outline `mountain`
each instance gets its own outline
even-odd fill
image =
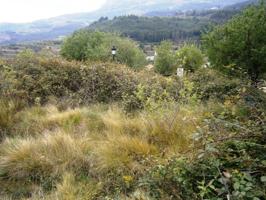
[[[107,17],[103,17],[91,24],[85,29],[92,30],[97,30],[99,31],[116,33],[123,36],[129,37],[133,39],[142,43],[157,43],[163,40],[170,40],[176,43],[182,43],[185,41],[199,41],[201,34],[209,28],[211,24],[220,24],[224,23],[241,11],[240,9],[224,8],[225,9],[204,10],[194,11],[196,10],[188,11],[155,11],[147,13],[143,16],[129,15],[125,16],[115,17],[112,19],[108,19]]]
[[[165,11],[169,12],[178,11],[210,9],[215,8],[220,8],[237,3],[244,2],[244,0],[171,0],[145,0],[147,1],[139,0],[110,0],[98,10],[88,13],[80,13],[60,16],[53,18],[35,21],[31,23],[18,24],[8,23],[0,23],[0,44],[7,43],[29,42],[34,41],[57,39],[70,34],[76,30],[87,26],[102,16],[112,18],[117,16],[133,14],[138,15],[144,15],[150,12],[156,12]]]
[[[157,43],[163,40],[171,40],[177,43],[181,43],[184,41],[190,40],[199,41],[201,33],[204,29],[206,29],[210,22],[209,18],[187,17],[148,17],[132,15],[127,16],[122,16],[109,20],[106,18],[102,18],[96,22],[87,27],[88,30],[97,30],[107,32],[114,32],[133,39],[142,43]]]

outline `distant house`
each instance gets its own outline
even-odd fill
[[[146,59],[148,61],[154,62],[155,58],[155,56],[147,56]]]
[[[147,61],[154,62],[155,60],[156,55],[157,57],[157,53],[154,51],[147,51],[146,54],[147,55],[146,58]]]

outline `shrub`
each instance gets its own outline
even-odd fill
[[[155,62],[155,67],[156,71],[163,75],[168,76],[173,74],[177,67],[176,66],[176,62],[172,45],[172,43],[168,41],[163,41],[158,47],[156,50],[157,54],[157,56]]]
[[[242,96],[238,98],[230,105],[227,101],[220,109],[216,102],[214,107],[207,106],[208,113],[207,113],[203,123],[192,138],[194,141],[193,146],[196,148],[190,147],[189,155],[184,158],[175,156],[164,164],[159,164],[149,171],[148,175],[139,179],[138,188],[148,192],[154,199],[166,199],[170,198],[181,199],[224,199],[228,198],[233,199],[263,199],[265,195],[265,172],[264,167],[265,153],[265,126],[258,128],[258,124],[265,124],[266,117],[260,112],[265,112],[265,107],[254,107],[247,102],[243,105],[243,98],[242,94],[237,94]],[[239,114],[237,111],[236,104],[241,108],[245,108],[247,112]]]
[[[112,58],[111,50],[114,45],[116,46],[117,50],[116,60],[121,63],[128,65],[129,67],[136,68],[144,67],[145,63],[145,56],[136,43],[132,40],[126,38],[122,38],[115,35],[109,33],[99,32],[95,32],[87,30],[81,30],[74,33],[73,35],[66,39],[62,47],[61,52],[62,56],[68,59],[73,60],[77,60],[82,61],[80,60],[99,61],[110,61]]]
[[[180,100],[180,93],[182,89],[183,85],[181,81],[177,78],[173,76],[171,77],[162,77],[159,75],[153,75],[150,77],[144,74],[138,74],[138,77],[144,77],[146,78],[137,84],[135,89],[132,93],[128,94],[124,94],[122,103],[125,111],[129,113],[138,110],[142,109],[152,111],[159,109],[164,109],[173,105],[176,101]]]
[[[42,104],[46,103],[53,98],[62,100],[69,99],[68,104],[73,106],[81,104],[86,104],[97,101],[102,102],[112,101],[121,99],[123,93],[127,93],[135,87],[136,78],[134,77],[134,73],[123,66],[114,64],[87,63],[82,65],[81,63],[69,62],[59,59],[55,59],[51,60],[38,57],[30,59],[24,58],[23,63],[21,63],[19,58],[10,63],[11,67],[3,72],[6,74],[4,82],[7,84],[0,87],[3,93],[7,96],[23,100],[32,104]]]
[[[191,44],[185,44],[184,46],[179,49],[176,53],[176,57],[178,65],[183,68],[187,71],[189,72],[193,72],[203,66],[204,62],[204,57],[200,49],[198,49],[195,45]]]
[[[57,58],[49,59],[41,57],[36,55],[36,57],[26,57],[20,58],[10,61],[7,68],[3,69],[4,80],[0,84],[0,91],[6,96],[22,101],[22,100],[31,105],[42,105],[48,103],[58,104],[62,110],[68,107],[74,107],[80,105],[85,105],[96,102],[106,103],[116,101],[124,100],[133,103],[132,101],[125,100],[131,96],[137,100],[135,92],[140,84],[146,87],[148,97],[154,90],[156,94],[167,92],[171,98],[176,98],[180,85],[177,79],[173,78],[165,78],[155,73],[151,73],[146,71],[135,72],[122,65],[111,63],[89,63],[71,62]]]
[[[212,69],[204,68],[199,70],[193,74],[189,75],[189,80],[190,80],[194,83],[194,87],[193,89],[194,91],[200,99],[204,100],[213,99],[218,99],[223,100],[228,96],[236,94],[243,87],[245,81],[241,81],[240,79],[232,79],[218,71]]]
[[[260,5],[254,5],[249,7],[225,24],[214,28],[215,29],[203,37],[203,43],[206,49],[209,58],[216,68],[226,73],[230,74],[237,68],[241,68],[255,81],[265,72],[266,56],[265,50],[266,46],[266,26],[265,22],[266,18],[265,11],[266,13],[266,7],[264,2]]]

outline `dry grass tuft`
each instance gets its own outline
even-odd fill
[[[94,150],[94,154],[96,158],[97,162],[97,169],[101,171],[109,170],[122,169],[135,171],[141,169],[141,161],[150,156],[158,153],[157,148],[153,145],[149,144],[146,140],[141,138],[123,135],[119,136],[115,135],[109,135],[105,141],[99,143],[97,147]]]
[[[82,120],[82,110],[80,109],[68,110],[63,112],[59,112],[55,107],[48,107],[47,110],[48,112],[45,119],[43,121],[46,127],[58,127],[62,128],[67,131],[71,131],[71,130],[79,125],[81,125],[80,124]]]
[[[44,195],[46,199],[60,200],[93,199],[100,189],[100,186],[88,180],[88,176],[102,183],[108,192],[110,185],[113,181],[121,181],[119,177],[105,178],[108,173],[119,175],[129,174],[137,178],[157,162],[163,162],[171,156],[190,149],[192,144],[191,135],[195,133],[203,118],[204,112],[203,107],[181,107],[176,111],[172,110],[153,112],[143,112],[128,116],[117,106],[113,105],[108,108],[104,106],[94,106],[77,109],[68,109],[60,112],[55,106],[35,107],[17,113],[16,120],[21,119],[13,130],[20,130],[27,134],[11,139],[7,139],[0,145],[0,183],[6,182],[3,187],[11,187],[10,191],[15,192],[18,183],[26,182],[30,184],[25,187],[26,195],[30,194],[32,199],[40,199]],[[144,193],[139,190],[127,199],[151,199]],[[53,186],[49,189],[52,193],[48,195],[44,188],[44,183]],[[86,177],[85,181],[76,177]]]
[[[10,130],[12,127],[14,123],[15,119],[15,115],[18,111],[20,106],[21,106],[18,102],[14,101],[11,101],[0,99],[0,138],[1,138],[9,134],[10,134]]]
[[[51,195],[50,199],[57,200],[94,200],[101,187],[101,185],[90,181],[85,181],[87,182],[81,181],[77,181],[73,173],[65,173],[63,176],[63,181],[57,185],[57,189],[55,193]]]
[[[30,177],[48,177],[52,174],[59,174],[66,169],[71,168],[79,168],[83,166],[86,161],[86,156],[85,152],[87,152],[89,147],[85,142],[79,139],[76,139],[62,132],[60,132],[50,135],[45,135],[41,137],[37,138],[17,139],[9,139],[4,142],[1,147],[0,156],[0,170],[2,177],[13,179],[26,179]]]
[[[145,127],[144,134],[148,137],[150,142],[155,145],[159,147],[163,151],[167,150],[169,154],[170,153],[176,153],[188,150],[191,144],[191,138],[192,134],[196,132],[198,127],[202,121],[202,112],[197,109],[197,113],[187,108],[179,108],[178,110],[166,113],[162,113],[161,115],[149,115],[149,117],[145,118]]]

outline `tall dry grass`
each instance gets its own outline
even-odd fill
[[[67,169],[77,169],[87,165],[86,155],[85,152],[87,152],[89,148],[89,144],[79,138],[75,138],[69,135],[62,132],[55,132],[57,133],[48,134],[41,136],[37,138],[17,139],[8,139],[2,143],[0,150],[0,167],[1,177],[11,179],[20,179],[24,180],[31,177],[49,177],[53,175],[61,174],[63,172]]]
[[[0,99],[0,138],[2,138],[9,134],[15,121],[15,117],[16,113],[20,110],[22,106],[19,102],[12,100]]]
[[[22,118],[20,122],[14,124],[14,130],[27,133],[12,138],[8,138],[3,141],[0,148],[0,183],[5,183],[4,188],[8,186],[12,192],[20,181],[28,184],[25,190],[38,200],[42,192],[36,193],[36,187],[40,188],[48,199],[81,199],[85,196],[92,200],[100,188],[95,183],[102,183],[102,187],[108,187],[121,176],[125,175],[136,176],[144,174],[146,170],[153,166],[155,162],[166,160],[173,155],[177,155],[191,148],[192,142],[191,137],[201,123],[205,111],[203,107],[181,107],[163,112],[141,112],[129,117],[117,105],[107,106],[95,106],[59,111],[55,106],[35,107],[16,113],[16,119]],[[49,190],[53,189],[52,194],[48,195],[43,184],[47,182],[52,182]],[[117,175],[113,179],[107,176],[110,172]],[[90,180],[79,179],[80,176],[90,178]],[[145,194],[138,194],[144,197]]]

